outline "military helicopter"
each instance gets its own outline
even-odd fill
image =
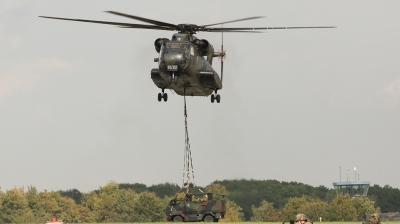
[[[129,18],[152,24],[153,25],[100,21],[64,18],[43,16],[38,16],[44,18],[84,22],[114,25],[124,28],[133,28],[159,30],[177,31],[170,40],[166,38],[157,38],[154,43],[155,49],[159,54],[159,58],[154,58],[154,62],[158,62],[158,68],[151,69],[151,78],[156,86],[161,89],[162,92],[158,94],[158,101],[167,101],[168,96],[164,89],[171,89],[179,95],[192,96],[207,96],[211,95],[211,102],[220,103],[221,97],[217,92],[222,88],[224,58],[226,54],[223,48],[223,32],[239,32],[260,33],[259,30],[282,29],[324,28],[337,28],[333,26],[303,27],[259,27],[251,28],[247,27],[243,28],[224,28],[223,24],[255,19],[264,18],[260,16],[244,18],[240,19],[206,25],[182,24],[172,24],[136,16],[113,11],[105,11],[112,14]],[[199,32],[222,32],[222,43],[220,52],[215,52],[213,46],[206,39],[199,39],[193,35]],[[213,69],[212,64],[214,56],[221,58],[221,76]],[[211,27],[216,25],[223,25],[219,28]]]

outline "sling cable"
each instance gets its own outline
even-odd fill
[[[190,191],[190,187],[195,186],[196,186],[195,181],[193,165],[191,151],[189,141],[188,128],[187,117],[186,100],[186,96],[185,91],[186,93],[186,88],[184,88],[184,113],[185,133],[185,139],[184,156],[183,177],[182,182],[182,186],[181,190],[186,187],[187,188],[187,192]],[[192,175],[192,180],[191,178]]]
[[[183,173],[182,184],[181,188],[177,194],[175,195],[175,199],[173,203],[169,204],[171,205],[170,210],[170,215],[172,215],[172,211],[175,204],[177,200],[185,200],[182,198],[187,197],[191,197],[198,200],[198,198],[194,196],[191,192],[191,188],[196,187],[194,173],[192,158],[190,146],[189,142],[188,127],[187,118],[186,97],[186,86],[184,89],[184,115],[185,133],[185,137],[184,158]],[[204,192],[200,189],[198,189],[198,190],[204,194]],[[182,192],[185,188],[187,192]],[[205,193],[205,197],[207,197],[208,199],[208,197]]]

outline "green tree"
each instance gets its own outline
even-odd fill
[[[119,189],[131,189],[137,193],[142,193],[140,192],[148,191],[148,189],[146,185],[144,184],[136,183],[132,184],[126,183],[123,183],[119,184]]]
[[[88,216],[86,219],[90,220],[94,219],[94,221],[99,222],[113,222],[116,218],[117,214],[115,208],[115,203],[119,193],[119,185],[114,181],[110,181],[104,186],[100,186],[98,192],[93,191],[83,197],[82,201],[82,205],[90,210],[90,213],[88,213],[87,209],[81,208],[79,210],[79,216],[82,217],[86,212]]]
[[[93,220],[91,221],[99,222],[100,218],[99,217],[101,216],[100,211],[102,207],[102,200],[99,196],[95,191],[93,191],[88,194],[84,195],[83,199],[82,200],[82,206],[86,208],[91,212],[89,214],[86,209],[81,208],[79,209],[81,218],[86,214],[88,215],[86,219]]]
[[[380,213],[380,208],[375,208],[373,203],[371,203],[370,199],[367,197],[357,197],[352,200],[353,204],[356,209],[357,213],[357,218],[363,218],[365,214],[376,213],[374,212]]]
[[[117,214],[116,210],[115,205],[116,200],[119,194],[119,184],[114,181],[110,181],[104,186],[99,187],[100,206],[97,215],[97,221],[100,222],[112,222],[117,218]]]
[[[35,213],[45,216],[47,220],[51,218],[51,217],[55,217],[60,218],[62,212],[62,208],[59,206],[59,202],[61,197],[58,192],[49,192],[46,190],[43,191],[38,194],[37,209]]]
[[[270,222],[279,221],[280,213],[280,212],[275,209],[274,208],[273,203],[270,203],[264,200],[263,200],[260,205],[259,207],[254,207],[256,206],[252,205],[252,210],[253,216],[251,217],[251,221],[254,222]]]
[[[301,183],[293,182],[280,182],[276,180],[248,180],[242,179],[240,180],[231,180],[215,181],[214,184],[218,183],[225,186],[227,191],[229,192],[229,199],[234,201],[240,205],[243,209],[243,211],[246,220],[250,220],[252,215],[251,206],[260,204],[263,199],[274,204],[274,208],[280,210],[284,207],[290,198],[298,198],[307,195],[311,198],[319,198],[323,199],[329,197],[330,199],[334,191],[322,186],[315,187]],[[293,220],[293,217],[289,218]]]
[[[32,213],[33,213],[34,217],[31,221],[36,222],[44,222],[49,219],[48,215],[46,215],[44,211],[43,212],[40,206],[40,198],[39,193],[36,188],[37,187],[31,186],[30,187],[29,185],[28,190],[26,193],[26,197],[28,201],[28,206]]]
[[[329,213],[327,220],[334,221],[348,221],[356,218],[357,216],[357,210],[354,205],[351,198],[349,196],[345,195],[339,195],[339,196],[335,198],[330,206]]]
[[[332,190],[329,190],[326,194],[324,198],[320,198],[320,199],[329,203],[331,203],[332,202],[335,197],[336,199],[337,194],[335,190],[334,189],[330,189]]]
[[[158,198],[154,192],[143,192],[138,195],[137,201],[136,199],[133,207],[135,215],[136,214],[134,222],[156,222],[165,221],[165,217],[164,208],[165,206],[160,198]]]
[[[101,202],[100,207],[97,214],[97,221],[100,222],[114,222],[114,221],[117,217],[117,215],[115,209],[115,198],[108,196],[101,198]]]
[[[159,198],[163,198],[166,196],[174,196],[180,189],[180,187],[176,184],[169,183],[165,183],[163,184],[159,184],[148,187],[148,191],[153,192],[157,193],[156,194]]]
[[[212,192],[221,194],[225,195],[229,195],[229,194],[225,186],[221,184],[217,183],[213,184],[212,184],[206,187],[206,191],[208,192]]]
[[[1,186],[0,188],[0,222],[2,222],[2,217],[1,213],[2,211],[3,197],[4,194],[1,190]]]
[[[61,191],[63,190],[58,191],[59,194],[64,197],[68,197],[74,200],[76,204],[81,204],[81,201],[83,197],[83,195],[79,190],[75,189],[69,189],[71,190]]]
[[[52,191],[48,192],[47,190],[38,193],[36,187],[29,187],[26,195],[28,202],[28,206],[33,213],[35,218],[30,221],[37,222],[44,222],[52,217],[57,217],[57,218],[67,222],[74,222],[78,221],[78,208],[74,200],[70,198],[63,197],[57,192]]]
[[[79,207],[73,199],[65,197],[62,197],[58,192],[54,192],[60,196],[58,197],[57,198],[58,205],[61,209],[61,212],[58,217],[60,219],[66,222],[71,223],[75,223],[79,222],[81,217],[79,211]]]
[[[400,211],[400,190],[397,188],[390,187],[389,185],[385,185],[384,187],[380,187],[379,185],[374,185],[369,188],[368,193],[369,195],[373,195],[376,197],[375,202],[376,206],[380,208],[383,213],[394,212]]]
[[[135,222],[137,214],[136,215],[135,207],[135,203],[138,201],[139,195],[131,189],[121,189],[123,190],[119,190],[118,196],[116,198],[115,206],[115,210],[117,214],[115,221],[118,222]]]
[[[299,211],[307,216],[310,220],[317,221],[318,221],[320,216],[321,217],[325,220],[329,217],[329,204],[326,202],[319,199],[313,199],[310,201],[308,201],[300,206]]]
[[[10,190],[7,190],[5,194],[1,194],[0,200],[2,205],[0,209],[0,221],[3,223],[23,223],[28,222],[34,218],[34,217],[28,206],[28,201],[25,194],[23,186],[22,188],[14,188]]]
[[[95,216],[93,212],[87,207],[83,206],[85,205],[80,204],[79,206],[78,204],[78,221],[76,222],[83,223],[90,223],[95,222]]]
[[[304,204],[307,204],[312,199],[309,197],[304,196],[300,197],[295,197],[289,198],[288,202],[287,202],[282,210],[281,217],[284,220],[293,220],[298,213],[303,213],[305,212],[301,210],[301,206]]]
[[[244,215],[242,211],[242,208],[234,202],[232,201],[226,201],[226,205],[225,203],[226,208],[226,212],[224,218],[225,219],[220,219],[220,222],[243,222],[244,220]]]
[[[117,196],[119,188],[119,184],[114,181],[110,181],[104,186],[100,186],[99,189],[99,193],[100,197],[105,198],[110,197],[115,198]]]

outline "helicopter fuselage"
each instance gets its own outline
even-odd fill
[[[129,23],[65,18],[42,16],[38,16],[44,18],[73,21],[113,25],[123,28],[145,29],[171,31],[179,31],[172,36],[172,41],[165,38],[157,38],[154,44],[159,56],[153,60],[158,63],[158,68],[151,69],[151,77],[155,85],[162,89],[162,93],[158,93],[158,101],[164,100],[166,102],[169,96],[163,91],[169,89],[173,90],[180,95],[205,96],[211,95],[211,102],[220,103],[221,97],[216,91],[222,88],[223,66],[223,59],[225,56],[225,51],[223,51],[223,32],[259,33],[262,30],[318,28],[337,28],[333,26],[287,27],[238,27],[220,28],[211,26],[221,25],[229,23],[262,18],[258,16],[205,25],[185,24],[173,24],[118,12],[111,11],[106,12],[116,15],[121,16],[152,24],[137,24]],[[213,46],[206,40],[197,39],[194,35],[197,32],[218,32],[222,33],[222,39],[221,52],[214,52]],[[212,67],[212,63],[213,57],[221,57],[221,78]],[[216,93],[212,94],[213,90]]]
[[[218,53],[214,53],[213,47],[205,40],[200,40],[190,34],[180,33],[175,33],[171,40],[163,39],[158,50],[156,45],[156,50],[159,51],[159,57],[154,59],[158,64],[158,68],[151,69],[151,77],[155,85],[162,89],[171,89],[179,95],[206,96],[212,94],[212,92],[222,88],[222,84],[221,79],[217,72],[212,67],[212,58],[218,56]]]

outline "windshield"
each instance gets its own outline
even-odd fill
[[[170,41],[168,44],[167,42],[167,48],[176,48],[187,49],[189,48],[189,44],[188,43],[174,42],[171,43]]]

